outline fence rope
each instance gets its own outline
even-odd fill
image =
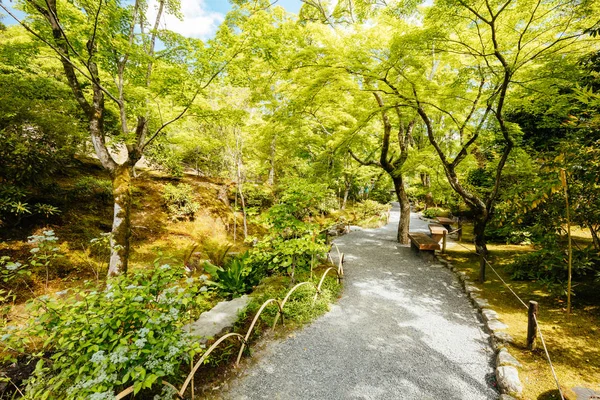
[[[511,287],[498,273],[488,260],[484,257],[483,258],[484,262],[490,267],[495,274],[500,280],[510,291],[519,301],[526,309],[530,308],[528,306],[521,298]],[[460,243],[457,242],[455,243],[462,247],[468,251],[473,253],[477,255],[481,255],[478,253],[468,248]]]
[[[545,354],[549,363],[552,374],[558,389],[560,395],[562,400],[565,400],[561,387],[552,362],[545,342],[544,337],[539,324],[537,318],[535,314],[533,314],[533,317],[535,321],[537,330],[540,336],[541,342],[544,348]]]
[[[535,314],[532,315],[535,321],[537,331],[539,334],[545,353],[548,362],[555,382],[558,390],[561,397],[561,400],[565,400],[558,378],[556,373],[548,350],[545,341],[540,325]],[[527,310],[529,309],[528,305],[527,305],[499,274],[491,264],[485,257],[482,257],[486,265],[490,267],[495,274],[500,280],[520,302]],[[482,256],[476,251],[472,250],[460,243],[454,242],[468,251],[480,256]]]

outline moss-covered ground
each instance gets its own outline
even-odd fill
[[[531,246],[491,244],[489,260],[496,271],[526,303],[530,300],[538,301],[539,305],[538,319],[555,369],[560,383],[569,399],[576,399],[570,390],[577,385],[600,391],[600,282],[589,280],[576,283],[571,316],[567,315],[565,295],[550,290],[543,282],[533,281],[513,281],[506,267],[519,254],[533,250]],[[560,397],[539,339],[537,350],[529,351],[526,347],[527,319],[527,310],[512,294],[488,266],[485,284],[477,283],[479,275],[479,260],[477,255],[473,253],[474,247],[470,242],[469,226],[466,226],[462,244],[449,245],[445,257],[461,270],[467,273],[477,286],[482,289],[482,295],[499,314],[502,321],[509,326],[507,331],[514,339],[514,344],[510,345],[510,352],[524,365],[520,370],[520,376],[524,386],[523,399],[559,399]],[[586,240],[583,236],[578,240]]]

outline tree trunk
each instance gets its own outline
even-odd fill
[[[276,146],[276,136],[273,136],[270,149],[270,167],[267,184],[270,186],[274,186],[275,172],[275,168]]]
[[[116,276],[127,272],[129,251],[130,228],[131,224],[130,218],[131,206],[131,176],[132,170],[129,165],[118,165],[113,172],[113,189],[114,211],[112,231],[110,243],[111,253],[108,272],[108,276]]]
[[[474,226],[474,231],[476,252],[480,255],[480,273],[479,280],[482,284],[485,282],[486,270],[486,263],[485,259],[488,253],[485,237],[485,230],[487,223],[488,218],[485,214],[484,216],[479,216],[475,219]]]
[[[345,188],[341,209],[344,210],[346,206],[349,193],[350,189],[350,185],[346,183]]]
[[[589,229],[593,240],[593,244],[594,248],[596,251],[600,251],[600,239],[598,235],[598,230],[594,228],[595,227],[591,224],[589,224]]]
[[[398,242],[402,244],[408,244],[409,240],[408,236],[410,224],[410,203],[407,194],[405,190],[404,183],[402,177],[392,177],[396,194],[400,205],[400,218],[398,227],[397,238]]]

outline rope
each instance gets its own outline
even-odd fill
[[[539,333],[542,344],[544,348],[547,359],[549,363],[552,374],[558,389],[560,395],[562,400],[565,400],[554,368],[547,347],[539,324],[537,320],[537,317],[533,313],[533,317],[535,321],[538,333]]]
[[[561,387],[550,357],[540,325],[535,314],[532,315],[535,321],[537,330],[539,334],[545,353],[548,362],[555,382],[562,400],[565,400]],[[485,257],[482,257],[486,265],[490,267],[495,274],[500,280],[510,291],[519,301],[526,309],[529,309],[528,305],[527,305],[499,274]],[[462,247],[468,251],[478,255],[480,254],[468,248],[461,243],[455,242],[457,244]]]
[[[484,262],[490,267],[495,274],[500,280],[510,291],[520,302],[526,309],[530,308],[528,306],[518,295],[510,286],[498,273],[493,267],[489,261],[484,257],[483,258]],[[455,243],[467,250],[474,253],[475,254],[479,255],[477,252],[470,249],[460,243]]]

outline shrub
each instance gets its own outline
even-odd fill
[[[267,185],[244,184],[243,191],[246,207],[254,207],[260,209],[264,209],[271,206],[273,203],[273,191],[271,187]],[[233,187],[234,194],[238,187]]]
[[[192,355],[202,350],[181,328],[188,321],[187,311],[199,312],[199,304],[204,304],[204,298],[198,295],[196,281],[191,278],[183,280],[183,269],[162,265],[154,270],[111,279],[105,291],[71,290],[69,295],[61,292],[62,298],[54,300],[44,296],[33,302],[34,314],[27,327],[19,331],[13,330],[3,335],[2,339],[8,346],[25,351],[26,344],[37,343],[36,356],[40,358],[26,388],[26,398],[92,399],[109,398],[132,384],[136,394],[144,389],[156,390],[162,379],[175,383],[182,362],[188,363]]]
[[[164,204],[168,211],[169,215],[172,220],[193,220],[197,211],[199,210],[200,206],[198,202],[194,201],[194,190],[189,184],[180,184],[176,186],[168,183],[164,188],[163,197]]]
[[[566,251],[558,247],[544,247],[534,252],[528,253],[520,256],[512,263],[508,267],[513,279],[520,280],[541,280],[551,284],[562,283],[567,281],[568,268]],[[592,248],[587,249],[573,249],[573,278],[580,278],[598,270],[600,266],[600,257]]]
[[[24,217],[35,215],[40,215],[47,218],[54,215],[60,214],[60,210],[56,207],[52,205],[43,203],[36,203],[32,205],[27,203],[27,199],[29,192],[24,189],[14,185],[0,185],[0,225],[8,224],[14,226],[18,225]]]
[[[434,218],[442,215],[445,213],[444,210],[443,210],[439,208],[427,208],[429,209],[423,211],[422,213],[424,217],[429,218]]]
[[[322,239],[313,239],[311,235],[305,235],[296,238],[286,239],[280,236],[272,236],[258,243],[249,253],[249,262],[256,268],[265,268],[268,273],[281,272],[294,273],[296,268],[305,269],[309,269],[312,261],[324,256],[329,246],[324,244]]]
[[[362,219],[363,218],[382,215],[381,214],[388,211],[388,206],[377,202],[372,200],[366,200],[356,205],[356,213],[362,215]]]

